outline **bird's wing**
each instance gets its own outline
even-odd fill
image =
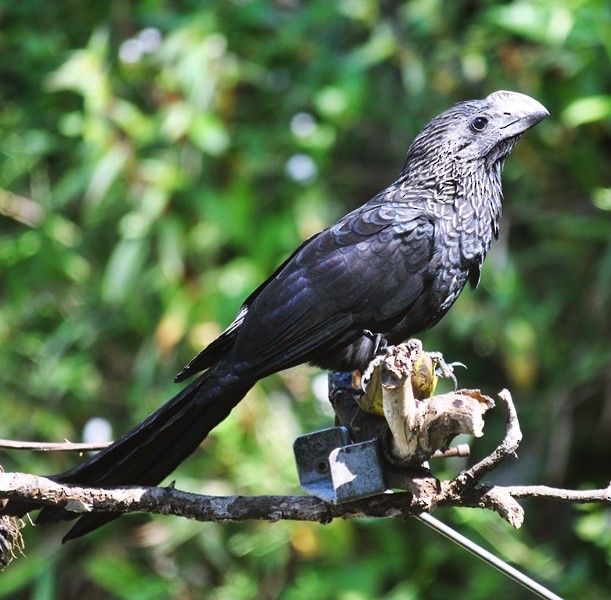
[[[428,267],[434,261],[435,221],[430,214],[398,202],[371,202],[346,216],[336,225],[304,243],[278,271],[259,288],[248,304],[237,332],[233,355],[234,368],[242,377],[261,376],[308,360],[315,351],[339,340],[349,343],[361,336],[364,328],[378,333],[377,329],[400,317],[415,302],[425,287]]]

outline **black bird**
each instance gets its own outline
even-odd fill
[[[484,99],[459,103],[432,120],[413,141],[397,181],[332,226],[304,241],[272,275],[249,296],[228,328],[177,375],[177,382],[203,371],[201,375],[151,416],[107,448],[67,472],[51,477],[58,482],[88,486],[157,485],[194,451],[211,430],[224,419],[257,381],[275,372],[306,362],[330,370],[363,370],[373,357],[380,340],[395,345],[439,322],[467,283],[477,287],[482,264],[493,238],[497,238],[501,208],[501,171],[505,160],[525,131],[549,115],[540,103],[523,94],[499,90]],[[120,515],[101,513],[81,516],[63,541],[82,536]],[[76,513],[45,506],[37,517],[38,524],[79,517]],[[1,514],[21,515],[41,507],[29,502],[10,501]]]

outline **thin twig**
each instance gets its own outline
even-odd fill
[[[447,449],[448,450],[438,450],[429,458],[434,459],[451,458],[462,457],[466,457],[470,456],[470,448],[468,444],[457,444],[457,445]]]
[[[39,227],[42,223],[45,217],[45,212],[41,205],[34,201],[28,198],[14,194],[4,189],[0,189],[0,213],[26,225],[32,227]]]
[[[8,449],[47,452],[68,451],[84,452],[93,451],[98,451],[109,446],[113,442],[89,443],[75,443],[66,441],[60,443],[20,441],[12,440],[0,439],[0,449]]]
[[[607,488],[595,490],[573,490],[557,488],[542,485],[522,486],[508,486],[503,489],[514,498],[545,498],[553,500],[574,503],[596,503],[611,504],[611,482]]]
[[[455,478],[454,483],[459,490],[468,487],[474,487],[485,476],[496,468],[509,457],[515,457],[517,449],[522,439],[522,434],[520,428],[516,410],[509,391],[505,389],[498,393],[501,407],[503,411],[506,423],[506,433],[502,442],[491,454],[460,474]]]

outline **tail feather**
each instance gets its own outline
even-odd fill
[[[247,392],[251,385],[233,386],[229,389],[221,389],[206,372],[145,420],[111,445],[75,467],[50,478],[59,483],[70,483],[94,487],[105,487],[125,485],[157,485],[194,451],[213,428],[225,419]],[[98,513],[82,516],[65,537],[64,541],[81,536],[120,516],[116,513]],[[42,508],[35,523],[47,523],[78,518],[78,514],[62,509],[47,506]],[[40,507],[34,503],[10,501],[1,513],[21,516]],[[196,404],[195,397],[206,399],[204,404]]]

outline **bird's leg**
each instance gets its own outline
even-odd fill
[[[363,330],[364,335],[368,337],[373,341],[374,345],[373,356],[381,355],[386,353],[389,347],[389,344],[383,333],[374,333],[369,330]]]

